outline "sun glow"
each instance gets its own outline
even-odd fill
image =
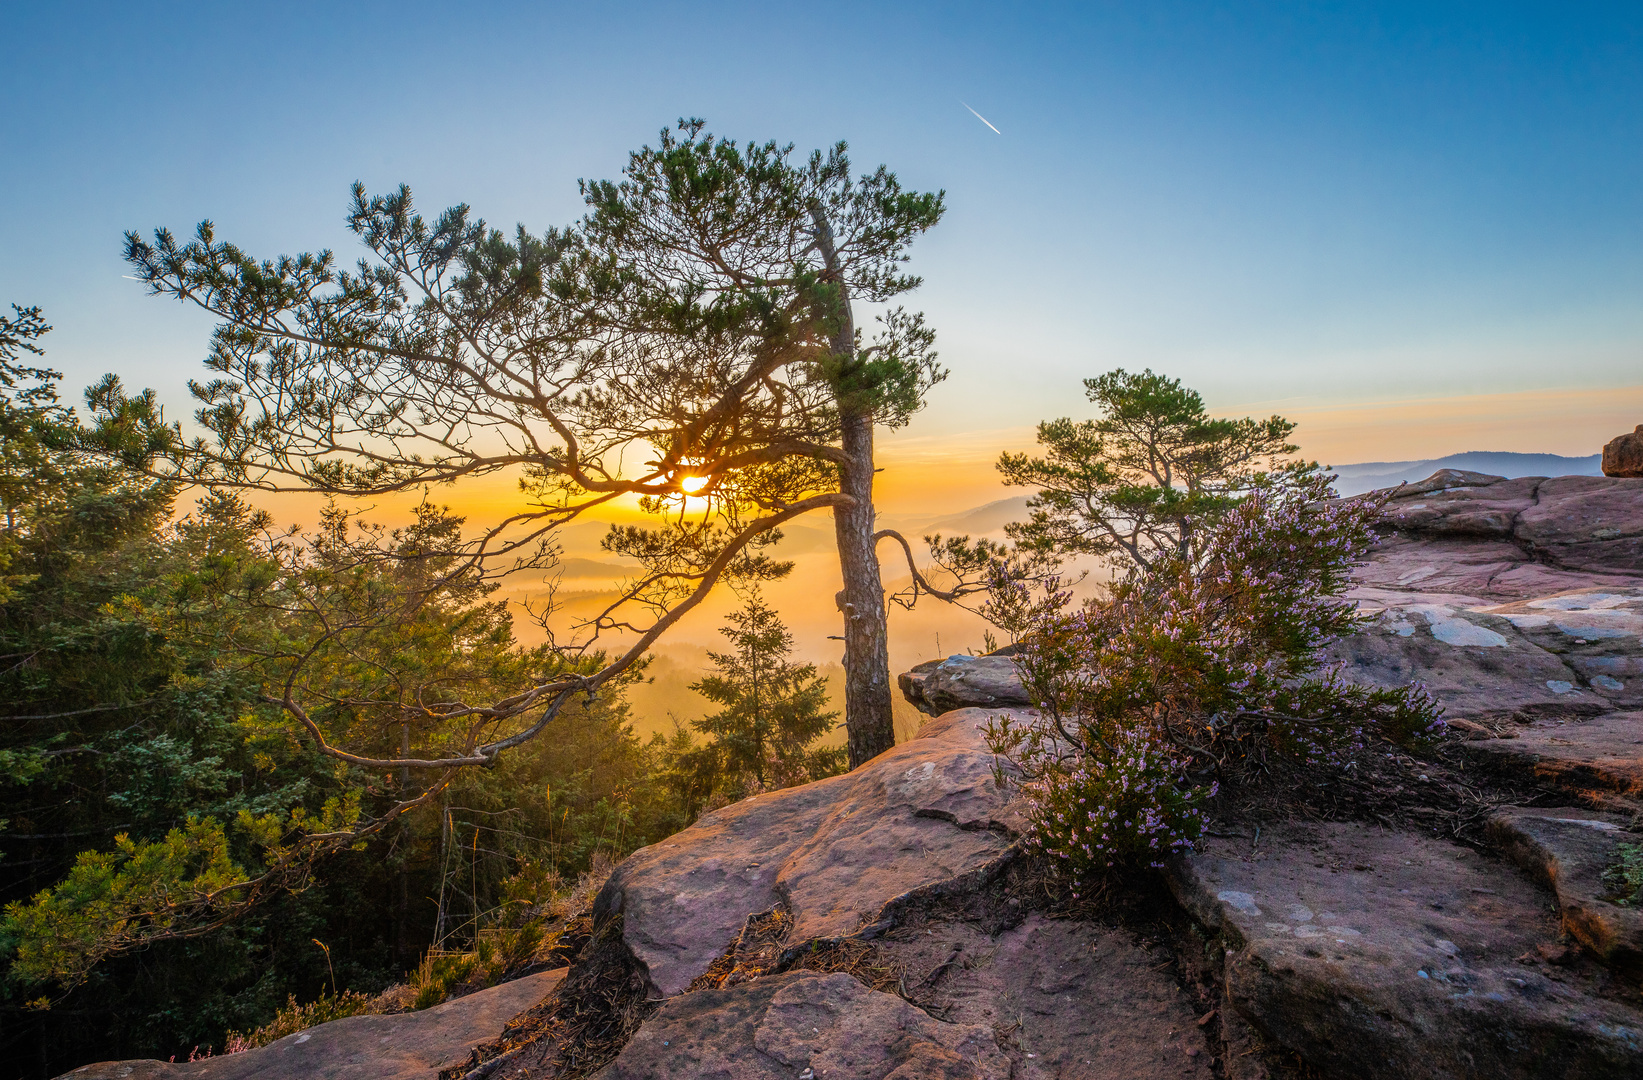
[[[709,485],[711,478],[706,476],[686,474],[679,477],[677,482],[682,492],[687,495],[696,495],[700,493]]]

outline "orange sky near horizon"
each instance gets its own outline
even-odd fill
[[[1289,400],[1209,405],[1213,416],[1281,414],[1299,423],[1296,437],[1305,455],[1328,464],[1418,460],[1471,450],[1538,452],[1582,456],[1599,452],[1603,443],[1643,421],[1643,386],[1600,389],[1556,390],[1346,404]],[[880,434],[877,497],[881,518],[908,529],[917,549],[916,531],[927,522],[1028,491],[1001,485],[994,464],[1001,450],[1032,450],[1035,431],[1027,426],[939,433],[921,431],[917,418],[908,430]],[[797,569],[791,578],[768,587],[767,594],[793,628],[802,657],[818,661],[836,660],[837,646],[827,636],[838,632],[830,598],[839,585],[837,561],[825,547],[831,519],[820,512],[799,520],[789,531]],[[979,647],[984,625],[978,618],[926,600],[914,613],[892,608],[892,661],[898,670],[933,655]],[[477,525],[517,509],[522,499],[515,478],[501,474],[468,479],[430,494]],[[718,646],[717,625],[737,601],[725,590],[681,623],[662,645]],[[318,500],[303,495],[257,500],[275,511],[279,523],[311,525],[317,517]],[[391,526],[406,519],[413,497],[380,501],[365,517]],[[610,561],[597,547],[593,530],[585,530],[565,544],[567,556]],[[907,576],[898,554],[884,548],[886,585]],[[541,589],[533,581],[506,587],[515,599]],[[1075,398],[1067,411],[1073,416],[1089,415],[1087,403]],[[537,641],[541,631],[521,620],[521,638]],[[614,511],[599,520],[634,520],[637,515]],[[567,591],[587,587],[591,582],[565,582]]]
[[[1299,424],[1295,437],[1304,455],[1333,466],[1372,461],[1412,461],[1473,450],[1590,455],[1601,451],[1603,443],[1643,422],[1643,385],[1621,387],[1548,390],[1351,403],[1291,399],[1209,404],[1210,413],[1217,416],[1281,414]],[[1001,484],[994,464],[1003,450],[1030,451],[1035,447],[1034,429],[1027,425],[952,432],[931,432],[917,417],[907,430],[880,433],[876,448],[881,470],[875,489],[881,517],[912,523],[960,513],[986,503],[1028,493]],[[467,477],[454,486],[433,489],[432,498],[479,524],[519,508],[522,497],[513,474]],[[274,510],[279,523],[311,525],[318,516],[318,500],[308,495],[258,497],[258,503]],[[366,517],[389,525],[405,521],[416,496],[378,500]],[[1090,409],[1081,398],[1072,398],[1066,413],[1080,418]],[[604,519],[632,520],[639,516],[613,507]],[[817,513],[804,520],[814,527],[829,528],[825,515]],[[597,552],[576,550],[570,554],[592,556]]]

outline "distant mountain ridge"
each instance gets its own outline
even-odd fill
[[[1601,475],[1601,454],[1579,457],[1542,453],[1470,451],[1432,459],[1347,464],[1331,467],[1338,478],[1336,488],[1340,495],[1351,495],[1425,479],[1441,469],[1456,469],[1513,478],[1527,476]],[[1024,520],[1031,514],[1026,505],[1030,496],[1026,494],[990,502],[949,515],[887,520],[886,525],[903,530],[910,537],[937,532],[947,535],[1001,535],[1005,523]]]
[[[1351,495],[1424,479],[1441,469],[1455,469],[1483,473],[1511,478],[1529,476],[1601,475],[1601,453],[1585,457],[1570,457],[1552,454],[1505,452],[1471,451],[1434,459],[1397,462],[1373,462],[1335,466],[1332,471],[1338,475],[1337,490],[1341,495]]]

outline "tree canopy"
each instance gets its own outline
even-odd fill
[[[467,725],[436,751],[414,760],[354,751],[308,732],[323,752],[355,764],[435,769],[486,763],[541,731],[571,692],[592,692],[637,662],[652,643],[726,577],[756,580],[783,572],[765,550],[784,522],[813,509],[834,510],[843,566],[848,718],[855,763],[893,744],[882,588],[873,548],[872,427],[904,424],[942,373],[922,317],[891,308],[870,339],[856,327],[852,302],[886,303],[919,283],[903,269],[909,243],[941,217],[942,195],[907,192],[886,168],[854,176],[843,143],[796,161],[791,147],[714,139],[697,120],[632,155],[621,180],[584,183],[588,214],[573,228],[501,233],[458,205],[430,220],[416,212],[408,189],[373,197],[356,184],[347,224],[371,254],[345,270],[330,251],[260,260],[218,237],[208,221],[185,243],[166,230],[127,237],[126,257],[151,292],[195,304],[219,318],[207,362],[215,377],[192,382],[199,436],[163,419],[151,397],[130,398],[112,376],[92,390],[102,448],[166,478],[266,489],[370,496],[508,470],[520,473],[526,499],[464,539],[448,573],[483,577],[552,563],[554,530],[625,496],[656,516],[656,526],[614,529],[605,544],[645,566],[614,603],[554,645],[566,656],[585,655],[615,630],[626,634],[612,662],[591,673],[570,666],[493,698],[450,697],[418,706]],[[291,680],[281,701],[306,727],[302,680]]]

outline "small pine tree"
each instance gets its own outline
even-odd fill
[[[838,712],[827,711],[827,682],[817,674],[815,665],[791,663],[793,637],[774,610],[755,592],[743,608],[731,614],[721,632],[732,642],[732,651],[708,654],[718,670],[690,687],[723,708],[691,725],[708,740],[697,752],[700,764],[713,775],[712,790],[733,799],[752,792],[784,788],[844,771],[844,749],[813,747],[814,742],[835,728]]]

